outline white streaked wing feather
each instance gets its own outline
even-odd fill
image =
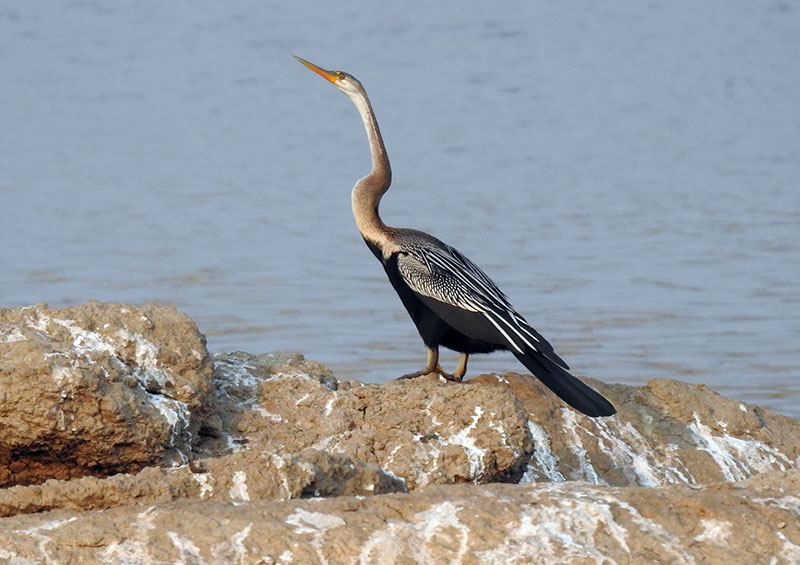
[[[538,351],[539,338],[531,332],[523,318],[515,312],[508,299],[482,270],[452,247],[414,246],[406,249],[398,258],[398,268],[402,277],[412,290],[422,295],[469,311],[482,313],[487,319],[506,339],[513,348],[522,354],[524,345]]]
[[[398,269],[405,282],[413,290],[424,296],[474,312],[479,312],[483,310],[474,300],[471,292],[463,285],[457,284],[458,280],[443,269],[431,266],[419,253],[401,253],[398,257]]]

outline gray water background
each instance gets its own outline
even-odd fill
[[[340,378],[382,381],[423,366],[423,345],[380,267],[362,243],[351,216],[348,191],[370,166],[364,130],[350,100],[293,60],[292,54],[359,76],[372,98],[394,169],[394,183],[381,208],[387,224],[431,231],[479,263],[578,373],[611,382],[640,383],[655,377],[684,379],[797,417],[800,409],[800,16],[794,2],[562,2],[321,3],[301,2],[3,2],[0,12],[0,307],[46,302],[55,307],[95,300],[173,304],[194,318],[213,351],[298,351],[331,367]],[[522,369],[510,355],[498,354],[473,359],[470,373]],[[457,355],[447,352],[443,362],[451,368]]]

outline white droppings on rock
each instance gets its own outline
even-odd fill
[[[725,546],[731,534],[732,525],[730,522],[716,519],[700,519],[700,527],[704,528],[701,533],[695,536],[693,540],[700,542],[709,542],[721,546]]]
[[[157,394],[149,394],[148,399],[151,405],[157,409],[171,430],[170,437],[167,446],[173,447],[179,444],[179,441],[185,433],[188,434],[188,430],[190,423],[191,412],[187,404],[183,402]],[[183,463],[187,462],[185,454],[179,451]]]
[[[250,534],[253,525],[251,522],[242,530],[233,534],[229,540],[222,541],[214,545],[211,552],[212,558],[212,563],[247,563],[248,551],[244,542]]]
[[[269,411],[259,406],[254,408],[255,412],[261,415],[270,421],[276,423],[287,423],[287,419],[282,416]]]
[[[233,355],[217,354],[214,359],[215,373],[214,386],[218,396],[224,399],[224,403],[229,405],[235,410],[243,413],[254,411],[271,421],[277,423],[286,423],[285,418],[262,408],[260,404],[259,392],[259,386],[266,379],[254,373],[259,369],[244,358],[239,358]],[[223,437],[230,452],[236,452],[246,448],[241,437],[226,432]]]
[[[385,468],[381,468],[381,473],[385,475],[398,482],[402,483],[404,490],[407,490],[407,483],[405,478],[397,475]]]
[[[210,473],[192,473],[192,478],[199,484],[200,488],[199,495],[200,499],[213,495],[214,491],[214,487],[209,483]]]
[[[480,554],[479,558],[488,562],[515,562],[515,556],[528,552],[532,555],[550,555],[554,562],[592,561],[605,564],[610,559],[599,550],[596,535],[602,540],[613,540],[627,555],[631,552],[628,542],[631,528],[638,529],[637,539],[643,534],[653,539],[670,554],[676,563],[694,563],[694,558],[684,548],[681,539],[656,522],[645,517],[634,507],[605,489],[571,482],[562,482],[542,486],[530,491],[531,509],[522,513],[520,525],[510,530],[508,536],[501,547]]]
[[[76,516],[61,520],[51,520],[37,526],[21,530],[17,530],[13,533],[28,536],[37,540],[39,553],[44,558],[44,562],[48,564],[57,564],[58,560],[52,558],[48,550],[48,546],[52,540],[50,537],[42,532],[51,532],[70,522],[77,520]]]
[[[578,423],[576,414],[573,410],[566,408],[562,408],[561,413],[567,435],[566,444],[577,458],[579,466],[579,471],[583,480],[593,484],[607,484],[600,477],[592,464],[584,447],[579,432],[579,430],[594,436]]]
[[[134,343],[135,358],[136,364],[132,367],[121,358],[119,352],[119,344],[99,333],[79,327],[75,321],[56,318],[49,318],[40,314],[34,326],[41,331],[46,331],[48,320],[66,329],[73,341],[71,350],[64,352],[55,352],[50,355],[61,355],[72,359],[73,363],[80,358],[88,362],[92,363],[92,353],[106,353],[114,357],[123,366],[130,367],[133,374],[144,384],[140,377],[141,370],[147,373],[152,372],[155,379],[162,385],[166,383],[167,377],[159,367],[157,359],[158,348],[139,334],[135,334],[126,329],[118,329],[117,336],[125,343],[130,342]]]
[[[625,430],[629,435],[637,440],[643,439],[634,428],[627,423],[627,427],[619,426],[613,431],[609,429],[609,424],[605,421],[597,421],[597,427],[600,435],[605,441],[601,447],[601,451],[609,444],[612,461],[625,463],[627,469],[631,469],[635,475],[636,483],[645,486],[657,486],[663,484],[655,467],[655,461],[649,448],[644,441],[640,441],[637,449],[633,449],[631,445],[623,439],[621,432]]]
[[[471,423],[460,431],[446,439],[446,443],[461,446],[465,451],[469,466],[469,478],[474,481],[482,477],[485,470],[485,462],[484,460],[487,450],[478,446],[475,441],[475,438],[471,435],[475,429],[483,414],[483,408],[480,406],[476,406],[473,414]]]
[[[453,501],[446,501],[432,506],[426,510],[415,514],[408,520],[390,520],[384,528],[374,531],[362,547],[356,562],[363,565],[374,563],[394,563],[402,560],[417,563],[436,563],[436,547],[444,543],[451,547],[457,547],[457,552],[450,563],[461,563],[467,554],[469,543],[469,528],[457,517],[461,507]]]
[[[334,394],[328,401],[327,401],[325,406],[324,413],[323,413],[325,417],[329,417],[331,415],[336,398]]]
[[[337,448],[336,444],[339,438],[337,435],[330,435],[328,436],[322,437],[315,442],[311,447],[312,448],[321,451],[339,452],[342,450]]]
[[[386,463],[385,464],[387,468],[392,465],[394,461],[394,458],[398,451],[399,451],[403,448],[403,444],[399,443],[393,447],[386,459]],[[417,436],[420,437],[422,436]]]
[[[333,528],[346,525],[344,520],[335,515],[318,512],[308,511],[298,507],[295,512],[286,519],[286,523],[294,526],[293,532],[297,534],[302,534],[323,532]]]
[[[274,467],[278,472],[281,485],[281,493],[279,498],[285,500],[291,499],[293,491],[289,483],[289,477],[286,471],[287,467],[287,460],[291,457],[274,452],[268,453]],[[311,476],[313,476],[315,468],[307,463],[299,465]]]
[[[308,511],[298,507],[295,512],[286,519],[286,523],[294,527],[294,533],[299,535],[310,534],[314,534],[310,544],[316,551],[319,563],[326,564],[328,563],[323,547],[324,547],[323,538],[327,531],[338,527],[345,526],[346,522],[338,516],[319,512]]]
[[[442,452],[440,448],[446,443],[440,438],[426,438],[421,434],[417,433],[412,436],[412,442],[410,446],[414,450],[412,457],[416,464],[414,468],[416,472],[414,479],[416,487],[421,487],[431,483],[440,471],[440,459]],[[399,478],[395,474],[388,472],[388,467],[394,464],[394,456],[399,449],[403,447],[402,443],[393,448],[386,465],[387,473],[394,478]],[[404,478],[402,483],[406,484]]]
[[[6,343],[25,340],[26,338],[21,332],[19,328],[13,325],[9,332],[6,332],[6,328],[0,326],[0,343]]]
[[[73,369],[69,367],[58,366],[53,368],[51,374],[53,378],[59,387],[62,387],[65,383],[71,383],[73,380]]]
[[[721,435],[714,435],[711,428],[701,422],[697,414],[693,414],[694,422],[690,422],[687,426],[697,444],[697,448],[707,452],[719,467],[726,481],[731,482],[743,480],[759,473],[776,470],[785,471],[795,467],[794,463],[785,455],[777,449],[755,439],[740,439],[727,434]]]
[[[101,334],[76,326],[75,320],[68,320],[52,318],[52,321],[68,330],[73,340],[73,349],[80,354],[86,354],[96,350],[116,355],[116,348],[106,340]]]
[[[144,563],[150,563],[154,561],[150,554],[149,543],[149,532],[156,527],[154,523],[155,515],[155,507],[152,506],[137,514],[137,518],[134,524],[135,530],[135,535],[119,543],[112,543],[107,546],[103,552],[103,561],[110,563],[121,563],[125,564]]]
[[[648,486],[658,486],[666,484],[684,484],[691,481],[679,467],[686,468],[677,457],[672,457],[673,451],[669,451],[665,454],[657,453],[651,446],[649,441],[642,436],[630,422],[622,422],[616,419],[610,421],[599,419],[592,421],[597,430],[598,446],[601,452],[605,453],[617,467],[622,469],[633,485]]]
[[[129,342],[134,344],[134,355],[137,364],[146,370],[161,373],[163,374],[158,359],[158,354],[159,350],[157,346],[139,334],[134,333],[124,327],[117,331],[117,336],[124,342]]]
[[[614,503],[624,510],[628,512],[632,524],[638,528],[640,532],[649,538],[657,540],[663,549],[670,554],[674,563],[682,563],[691,564],[695,563],[694,557],[687,551],[680,537],[667,531],[664,527],[657,522],[643,516],[637,509],[627,502],[617,499],[611,494],[603,493],[599,493],[602,498],[608,503]]]
[[[246,482],[247,478],[245,471],[238,470],[233,473],[232,480],[233,485],[229,491],[229,495],[233,500],[250,501]]]
[[[204,563],[200,550],[190,539],[183,537],[174,532],[171,531],[166,534],[179,553],[181,563]]]
[[[500,440],[498,443],[504,447],[509,448],[510,446],[508,441],[509,437],[506,429],[501,422],[495,419],[495,413],[491,412],[489,415],[490,420],[486,426],[495,431],[498,435]],[[514,452],[515,457],[519,453]]]
[[[127,346],[133,343],[135,364],[133,374],[145,390],[152,393],[165,394],[168,389],[171,379],[158,360],[158,347],[141,335],[134,333],[127,329],[123,328],[116,332],[117,338],[121,341],[120,346]],[[118,347],[114,347],[114,355],[119,358]]]
[[[16,565],[37,565],[40,562],[29,559],[20,557],[18,553],[0,547],[0,559],[6,560],[5,562]]]
[[[240,388],[253,392],[264,379],[252,373],[258,368],[245,360],[232,357],[223,357],[221,353],[215,356],[215,368],[218,372],[217,379],[220,391],[231,397],[231,388]]]
[[[800,498],[790,495],[778,498],[774,497],[760,498],[754,498],[753,501],[758,503],[770,505],[793,513],[800,519]]]
[[[529,430],[534,443],[534,451],[527,469],[520,483],[536,483],[536,476],[541,476],[552,482],[562,482],[566,480],[558,469],[558,459],[552,450],[550,438],[544,429],[533,421],[529,420],[528,425]]]
[[[508,385],[510,384],[508,380],[504,377],[496,374],[492,374],[493,377],[500,383]]]
[[[794,564],[800,563],[800,545],[795,544],[788,539],[782,532],[779,531],[775,533],[779,539],[783,542],[780,555],[785,563]],[[774,558],[769,564],[776,564],[782,562]]]

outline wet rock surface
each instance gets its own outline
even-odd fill
[[[0,311],[0,483],[0,560],[23,562],[119,562],[368,563],[643,562],[705,562],[794,563],[800,561],[800,422],[717,394],[704,387],[660,379],[638,387],[589,382],[616,405],[617,416],[593,420],[565,407],[532,377],[518,374],[482,375],[460,385],[431,376],[379,385],[337,381],[326,368],[297,354],[229,354],[210,357],[193,322],[172,308],[91,303],[55,311],[42,305]]]

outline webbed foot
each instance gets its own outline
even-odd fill
[[[427,375],[431,373],[435,373],[452,382],[459,383],[464,379],[464,376],[467,372],[467,361],[469,354],[463,352],[458,360],[458,365],[452,375],[443,369],[439,362],[439,350],[428,348],[428,362],[422,370],[399,377],[397,379],[414,379],[423,375]]]
[[[468,354],[462,353],[457,367],[452,375],[443,370],[438,363],[438,350],[428,349],[428,362],[422,370],[410,373],[397,378],[399,379],[410,379],[425,375],[432,373],[438,374],[447,380],[453,382],[461,382],[466,372]]]
[[[404,379],[411,379],[430,374],[438,374],[447,380],[459,382],[461,378],[450,374],[443,370],[439,364],[432,368],[425,367],[421,370],[398,377],[397,380]]]

